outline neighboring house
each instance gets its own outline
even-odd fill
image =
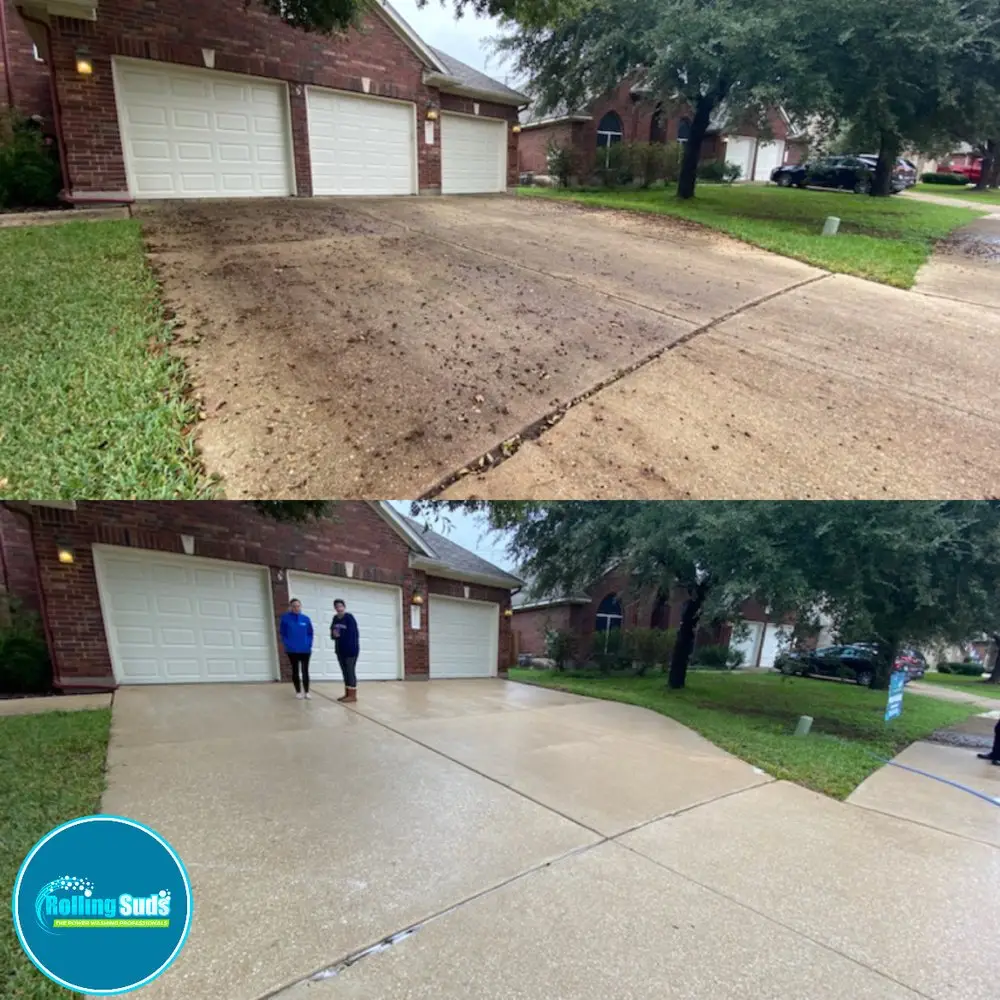
[[[509,612],[511,595],[522,581],[461,547],[399,515],[388,504],[342,501],[333,518],[296,525],[269,520],[246,503],[221,501],[109,502],[8,502],[0,511],[0,589],[41,612],[53,662],[56,688],[63,691],[106,690],[120,685],[275,680],[289,677],[289,667],[276,642],[276,622],[292,597],[299,598],[318,628],[311,675],[318,680],[340,677],[328,629],[334,599],[343,598],[360,624],[362,647],[357,676],[367,680],[494,676],[505,671],[513,655]]]
[[[9,40],[28,34],[48,66],[57,102],[56,130],[63,149],[67,194],[74,201],[174,198],[498,192],[517,182],[517,114],[528,98],[445,54],[428,47],[385,0],[371,4],[359,29],[334,36],[297,30],[263,10],[256,0],[213,0],[171,5],[138,0],[19,0],[20,14],[7,19]],[[30,70],[21,59],[12,75],[15,94]]]
[[[52,109],[49,70],[20,17],[15,0],[0,0],[1,13],[0,29],[6,28],[4,44],[0,44],[0,110],[12,107],[26,117],[40,116],[48,128],[52,124]]]
[[[582,109],[566,109],[544,116],[527,117],[523,123],[520,141],[520,172],[548,173],[547,152],[550,145],[569,146],[576,152],[581,177],[589,176],[608,153],[608,148],[619,142],[686,142],[690,129],[690,116],[668,102],[656,99],[650,92],[625,80],[614,90]],[[783,164],[799,162],[806,149],[805,141],[796,134],[787,115],[780,109],[769,109],[767,116],[772,136],[765,138],[755,124],[741,120],[724,104],[714,112],[702,149],[703,162],[723,159],[741,166],[743,180],[768,180],[772,169]]]
[[[545,656],[546,634],[549,630],[568,632],[577,638],[579,656],[586,656],[589,651],[599,651],[604,635],[616,629],[647,628],[677,628],[680,623],[686,598],[685,590],[677,588],[668,596],[650,591],[634,592],[625,573],[614,568],[594,585],[576,594],[559,593],[545,597],[532,596],[529,590],[522,591],[513,597],[513,623],[519,653],[539,657]],[[791,628],[788,620],[774,617],[756,602],[749,601],[741,608],[746,625],[741,636],[735,635],[732,625],[706,625],[698,631],[696,646],[725,644],[744,652],[743,665],[749,667],[772,666]]]

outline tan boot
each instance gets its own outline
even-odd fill
[[[345,688],[345,694],[336,700],[339,702],[344,703],[355,703],[357,700],[357,688]]]

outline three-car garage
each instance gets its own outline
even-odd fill
[[[287,196],[297,192],[290,92],[288,83],[142,59],[114,57],[113,76],[127,181],[133,199],[170,199]],[[412,101],[307,86],[298,90],[304,95],[307,145],[313,196],[377,196],[416,195],[420,189],[418,143],[440,146],[440,191],[445,194],[503,192],[507,186],[509,124],[504,118],[445,112],[437,119],[418,123],[418,106]]]

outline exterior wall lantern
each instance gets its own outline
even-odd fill
[[[424,602],[424,598],[422,594],[419,590],[414,590],[414,591],[411,597],[411,604],[415,606],[421,606]]]
[[[508,606],[503,613],[505,618],[510,619],[513,617],[513,610]]]
[[[515,124],[512,128],[512,132],[515,134],[520,134],[522,130],[521,124]]]
[[[426,111],[426,119],[431,122],[438,120],[439,114],[437,108],[432,104],[428,104]]]
[[[57,547],[58,562],[64,565],[72,565],[75,561],[75,555],[73,550],[66,542],[58,542]]]
[[[81,75],[88,76],[92,75],[93,71],[93,65],[91,56],[88,49],[82,47],[76,50],[75,59],[76,72]]]

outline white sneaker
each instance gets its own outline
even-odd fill
[[[306,692],[304,696],[306,700],[311,700],[311,693],[307,692]]]
[[[301,692],[297,692],[295,696],[297,698],[296,699],[300,700],[304,699],[305,695]]]

